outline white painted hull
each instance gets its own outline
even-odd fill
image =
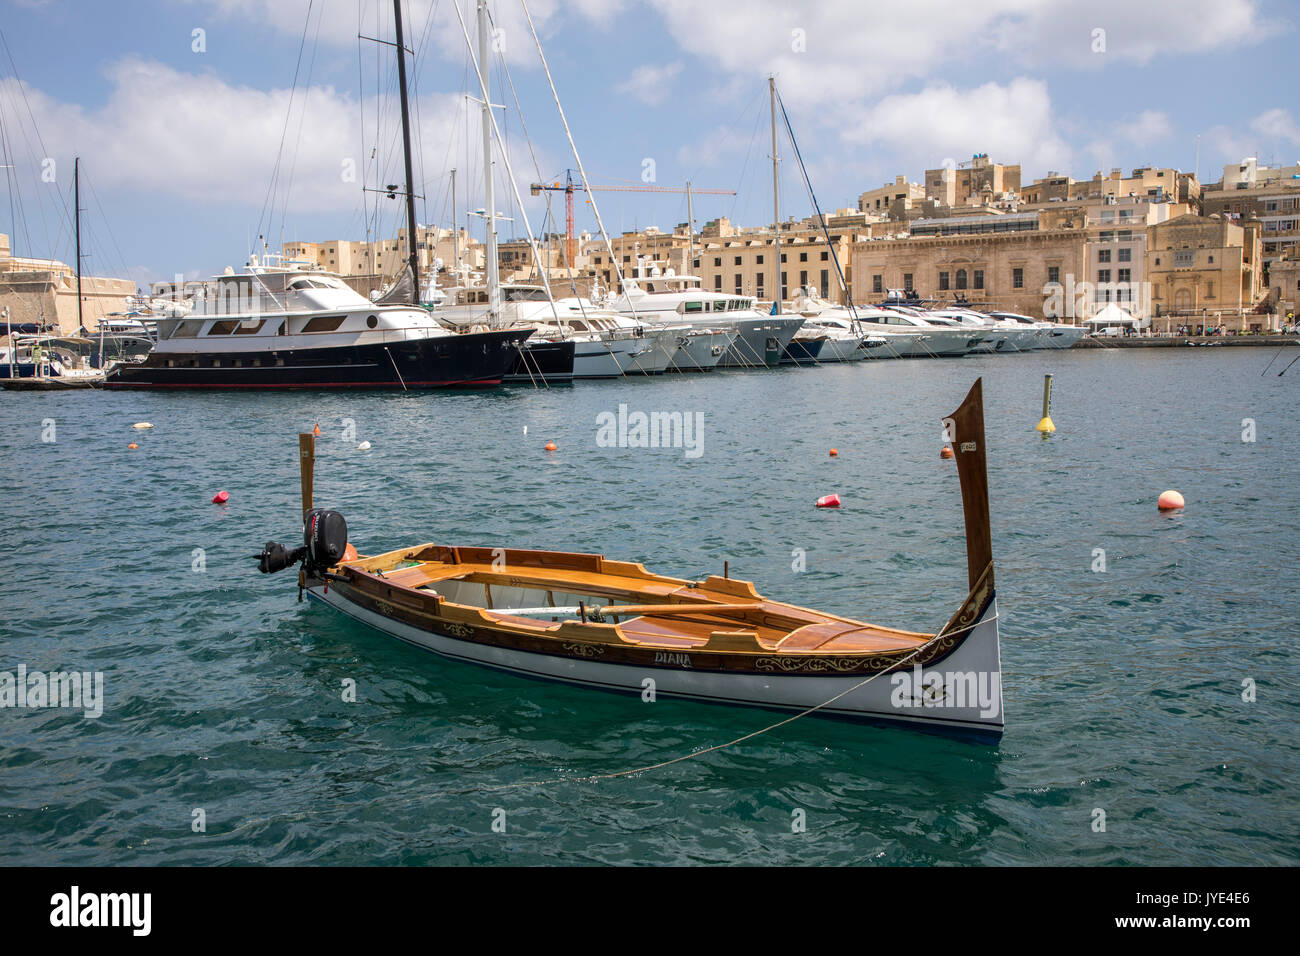
[[[624,370],[626,374],[641,374],[652,375],[664,373],[671,365],[677,349],[677,331],[672,329],[651,327],[647,326],[642,342],[649,346],[633,356]]]
[[[643,346],[643,340],[631,338],[618,338],[608,339],[603,338],[575,342],[574,379],[596,379],[621,377],[626,367]]]
[[[526,676],[621,692],[639,703],[646,677],[654,679],[656,694],[738,705],[800,711],[822,704],[848,690],[847,694],[817,711],[822,715],[898,722],[958,733],[1000,734],[1004,724],[997,615],[995,598],[962,644],[945,658],[924,669],[924,674],[953,672],[983,674],[990,691],[987,710],[977,706],[947,706],[949,702],[901,692],[892,673],[883,673],[868,682],[861,674],[849,676],[799,673],[742,674],[692,670],[690,652],[665,654],[673,662],[653,667],[627,665],[514,650],[438,634],[368,611],[343,598],[337,588],[328,591],[318,587],[307,589],[310,596],[385,634],[448,658],[493,667]]]
[[[1084,336],[1087,330],[1081,327],[1065,326],[1056,326],[1051,329],[1047,330],[1041,340],[1044,348],[1055,349],[1063,349],[1070,348]]]
[[[735,340],[737,334],[734,330],[692,329],[689,333],[679,336],[679,345],[669,368],[674,371],[709,371],[714,369]]]

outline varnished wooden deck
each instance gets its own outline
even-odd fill
[[[925,643],[934,635],[880,627],[762,598],[749,582],[715,576],[698,583],[651,574],[638,564],[606,561],[598,555],[569,555],[555,552],[505,551],[503,564],[484,559],[486,549],[454,549],[426,546],[353,562],[357,569],[379,574],[386,584],[403,588],[436,590],[438,582],[455,580],[501,587],[525,588],[569,594],[587,594],[619,603],[699,606],[698,613],[657,615],[652,613],[615,620],[619,637],[630,645],[677,650],[707,647],[796,655],[900,653]],[[490,619],[536,632],[556,629],[559,623],[512,615],[504,608],[484,608],[481,612]],[[729,612],[718,613],[719,605],[746,605]],[[409,560],[419,562],[409,567],[394,567]]]

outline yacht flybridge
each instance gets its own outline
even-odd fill
[[[157,341],[150,355],[139,364],[118,365],[104,382],[107,388],[379,388],[414,389],[489,386],[500,384],[532,330],[516,328],[461,334],[444,328],[426,310],[414,305],[383,305],[370,302],[336,275],[301,263],[284,263],[271,256],[268,264],[251,257],[243,273],[228,273],[175,292],[186,308],[156,319]]]

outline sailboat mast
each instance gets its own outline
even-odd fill
[[[77,306],[78,328],[80,333],[85,330],[83,315],[82,290],[82,263],[80,217],[81,209],[79,199],[79,156],[74,161],[74,209],[77,300]]]
[[[497,326],[501,311],[501,296],[497,247],[496,218],[494,187],[494,165],[492,145],[492,130],[491,101],[488,60],[489,50],[489,34],[487,0],[477,0],[478,56],[477,64],[483,100],[482,110],[483,163],[485,182],[485,226],[486,281],[488,289],[489,311],[489,326]]]
[[[454,167],[451,171],[451,193],[453,238],[453,264],[454,274],[453,285],[459,284],[460,266],[460,258],[458,212],[456,185],[456,170]]]
[[[686,270],[688,274],[694,274],[693,258],[693,212],[691,188],[691,184],[688,180],[685,185],[688,211],[688,256],[686,266]]]
[[[780,231],[779,185],[778,170],[779,162],[776,118],[776,97],[774,75],[769,75],[769,84],[771,107],[771,120],[774,220],[774,246],[775,284],[773,314],[781,314],[783,293],[781,280],[782,272]]]
[[[411,137],[408,103],[408,96],[401,5],[401,0],[394,0],[395,31],[402,126],[405,170],[408,244],[408,263],[412,274],[414,302],[418,303],[420,299],[419,263]]]

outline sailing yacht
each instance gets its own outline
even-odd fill
[[[484,387],[501,384],[532,329],[512,328],[461,334],[444,328],[421,306],[376,304],[352,289],[337,275],[308,264],[270,255],[250,258],[243,272],[230,271],[205,283],[193,283],[173,292],[186,307],[156,319],[158,341],[143,362],[115,366],[104,383],[107,388],[323,388],[331,389]]]

